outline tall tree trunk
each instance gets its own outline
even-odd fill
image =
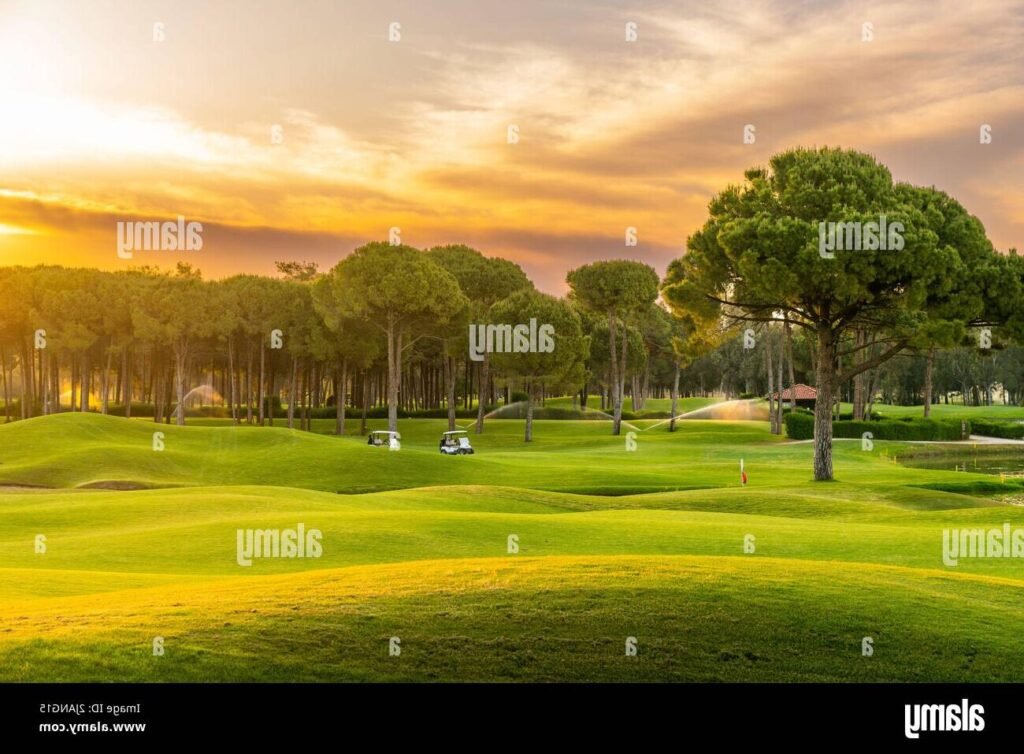
[[[265,363],[266,359],[265,354],[265,341],[261,336],[260,341],[259,375],[258,382],[259,403],[258,410],[258,421],[261,427],[265,425]]]
[[[233,423],[237,425],[239,423],[237,407],[238,396],[237,385],[237,375],[234,360],[234,340],[233,336],[229,336],[227,345],[228,355],[228,374],[230,402],[231,406],[230,412]]]
[[[528,394],[526,415],[525,432],[524,442],[532,442],[533,436],[533,419],[534,387],[532,381],[527,383],[527,393]]]
[[[783,390],[783,379],[785,355],[785,340],[784,333],[780,331],[778,335],[778,354],[777,377],[776,383],[779,390],[779,399],[776,403],[776,409],[777,415],[776,422],[776,428],[777,434],[782,434],[783,420],[783,402],[782,398]]]
[[[816,481],[831,481],[833,477],[832,448],[832,410],[835,393],[836,363],[835,337],[831,328],[827,326],[820,326],[817,332],[816,367],[816,379],[817,393],[815,407],[814,440],[814,477]]]
[[[387,333],[388,347],[388,382],[387,386],[388,400],[388,431],[397,432],[397,415],[399,392],[401,384],[402,329],[390,322]]]
[[[347,373],[347,359],[342,359],[340,375],[336,375],[334,391],[335,395],[336,411],[336,434],[340,436],[344,435],[345,430],[347,382],[348,378]]]
[[[40,350],[40,359],[39,370],[41,378],[40,385],[42,404],[42,411],[44,415],[50,415],[51,409],[49,371],[52,366],[50,357],[44,358],[44,351]]]
[[[294,429],[294,412],[297,395],[297,387],[296,383],[297,377],[297,357],[293,356],[292,361],[291,377],[289,383],[289,391],[287,417],[287,425],[289,429]]]
[[[21,373],[19,382],[20,402],[20,411],[22,420],[30,417],[30,413],[29,403],[30,385],[28,379],[28,370],[26,362],[28,358],[28,352],[24,339],[21,344],[21,352],[19,360],[20,371]],[[72,404],[74,407],[74,400]]]
[[[621,430],[621,416],[624,409],[625,385],[627,371],[628,337],[628,328],[624,319],[623,324],[623,330],[620,347],[619,372],[619,383],[617,386],[617,409],[618,425]]]
[[[188,347],[187,343],[179,342],[174,350],[175,366],[175,391],[177,403],[175,411],[175,424],[179,426],[184,426],[185,422],[184,410],[185,384],[188,362]]]
[[[102,394],[101,399],[101,414],[108,414],[110,377],[112,365],[112,349],[108,347],[107,352],[107,358],[103,373],[101,387]]]
[[[274,353],[273,351],[267,356],[268,366],[266,378],[267,386],[266,392],[267,414],[268,422],[270,426],[274,426],[274,416],[276,403],[279,401],[278,391],[275,391],[276,375]]]
[[[132,377],[131,362],[129,354],[129,347],[127,344],[123,347],[122,356],[122,397],[124,408],[124,414],[126,418],[131,418],[132,386]]]
[[[252,399],[253,389],[252,378],[254,355],[252,347],[250,343],[247,354],[247,361],[245,381],[246,422],[251,425],[253,421],[253,412]]]
[[[779,429],[777,425],[777,415],[775,409],[775,387],[773,363],[772,350],[772,341],[770,328],[766,324],[765,329],[765,343],[764,350],[768,384],[769,414],[770,432],[773,434],[779,434]],[[781,402],[781,391],[778,397]]]
[[[368,378],[367,372],[364,368],[361,382],[362,386],[362,392],[361,401],[362,407],[361,412],[360,435],[365,437],[367,430],[367,412],[370,399],[370,382]]]
[[[81,382],[80,405],[80,411],[84,413],[89,410],[90,370],[88,351],[87,350],[82,353],[81,373],[80,376]]]
[[[478,403],[478,409],[475,433],[480,435],[483,431],[484,424],[485,406],[487,399],[485,393],[486,387],[489,383],[489,363],[488,354],[484,352],[482,361],[480,365],[480,399]]]
[[[618,395],[619,375],[619,367],[617,357],[617,318],[613,311],[609,315],[610,363],[610,388],[609,395],[613,416],[613,435],[619,435],[621,424],[621,405]],[[626,333],[622,337],[627,338]]]
[[[791,408],[795,408],[795,372],[792,337],[792,327],[788,316],[788,312],[784,312],[784,326],[788,367],[789,388],[794,392],[791,396]]]
[[[671,417],[669,427],[670,432],[675,432],[676,419],[678,411],[678,402],[680,375],[680,366],[676,362],[674,370],[674,377],[671,398]]]
[[[456,428],[455,381],[455,372],[454,359],[448,354],[448,344],[446,340],[443,345],[443,373],[446,395],[448,423],[448,430],[453,432]]]
[[[924,385],[924,418],[929,418],[931,413],[931,408],[933,397],[933,377],[935,354],[934,346],[929,349],[926,357],[926,361]]]
[[[651,365],[652,360],[649,353],[648,353],[645,359],[645,366],[643,379],[640,387],[641,403],[641,408],[646,408],[646,401],[649,396],[650,385]]]
[[[4,405],[5,423],[11,423],[11,413],[10,409],[11,397],[7,367],[6,354],[3,344],[0,342],[0,372],[2,372]]]

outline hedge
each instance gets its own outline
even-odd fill
[[[962,431],[961,421],[952,419],[942,420],[918,418],[911,418],[907,420],[841,421],[833,421],[833,438],[850,438],[859,439],[868,431],[874,439],[889,440],[952,441],[964,439],[972,432],[971,422],[966,422],[966,435]],[[788,437],[795,440],[806,440],[814,438],[814,418],[811,413],[793,412],[783,417]]]
[[[1020,422],[1004,421],[996,421],[980,419],[971,422],[973,432],[980,435],[1008,439],[1024,439],[1024,423]]]

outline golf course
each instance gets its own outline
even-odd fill
[[[612,436],[607,421],[534,420],[534,441],[522,442],[523,421],[491,419],[479,436],[468,426],[475,454],[448,457],[437,452],[442,419],[402,419],[400,452],[369,446],[364,435],[310,431],[241,425],[213,418],[176,426],[90,413],[61,413],[0,425],[0,672],[3,681],[613,681],[1017,681],[1024,658],[1024,562],[1018,558],[963,558],[955,568],[943,563],[943,529],[1024,527],[1024,479],[912,466],[902,461],[920,453],[1001,454],[1022,467],[1021,446],[976,443],[834,442],[835,481],[812,481],[812,444],[769,433],[767,421],[679,420],[673,432],[662,420],[623,421],[623,435]],[[257,557],[242,567],[237,547],[241,531],[297,529],[320,531],[320,557]],[[1021,409],[959,407],[959,411],[1019,420]],[[681,400],[683,411],[706,406],[705,399]]]

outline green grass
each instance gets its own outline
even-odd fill
[[[1024,406],[1003,405],[999,404],[988,406],[965,406],[961,404],[933,404],[930,417],[938,419],[960,419],[983,418],[991,420],[1024,421]],[[882,404],[875,404],[873,411],[887,418],[899,418],[907,416],[919,417],[923,416],[924,406],[901,406]],[[841,405],[843,412],[852,412],[852,404],[845,403]]]
[[[754,422],[681,422],[675,434],[651,420],[632,422],[636,452],[604,422],[537,422],[535,443],[524,444],[519,421],[489,421],[471,457],[442,457],[435,446],[445,421],[403,421],[401,452],[368,447],[362,439],[209,422],[184,428],[86,414],[63,414],[0,426],[0,540],[0,681],[350,680],[795,681],[1021,681],[1024,558],[963,559],[955,569],[942,565],[943,528],[1024,526],[1024,484],[970,473],[909,468],[892,462],[893,455],[929,447],[877,442],[870,453],[853,442],[836,444],[836,483],[810,482],[811,444],[784,442]],[[249,568],[236,562],[236,530],[295,528],[299,523],[324,535],[321,558],[257,558]],[[639,656],[625,657],[625,637],[637,636]],[[391,636],[402,638],[401,657],[387,655]],[[864,636],[874,638],[874,656],[860,656]],[[152,450],[152,432],[164,432],[164,451]],[[740,457],[751,479],[747,488],[738,483]],[[163,636],[166,655],[153,656],[152,641]],[[32,548],[38,534],[46,536],[45,554]],[[508,553],[509,535],[516,535],[520,552]],[[136,490],[95,489],[113,482]]]

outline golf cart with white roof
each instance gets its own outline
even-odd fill
[[[401,437],[399,433],[395,432],[380,430],[376,430],[369,433],[368,440],[368,445],[379,447],[387,447],[391,450],[399,450]]]
[[[463,430],[445,431],[441,437],[439,447],[441,453],[447,455],[464,455],[473,454],[474,450],[471,446],[467,432]]]

